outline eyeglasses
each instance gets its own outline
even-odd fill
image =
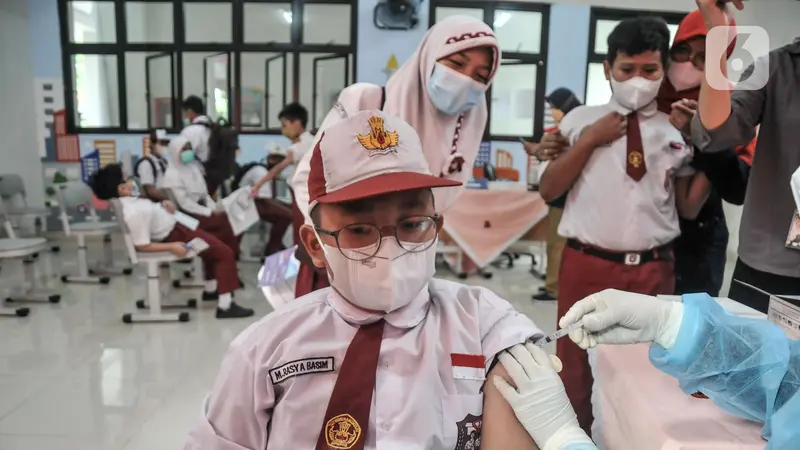
[[[693,51],[692,46],[688,45],[677,45],[669,52],[672,60],[679,63],[690,62],[697,68],[704,71],[705,63],[705,52],[703,51],[695,53],[692,57]]]
[[[443,221],[441,216],[413,216],[404,219],[394,226],[379,227],[373,224],[361,223],[351,224],[332,232],[315,226],[318,233],[334,237],[338,248],[344,257],[353,261],[362,261],[372,258],[378,253],[384,236],[393,235],[400,247],[410,253],[418,253],[429,249],[433,244]],[[383,232],[391,230],[390,234]]]

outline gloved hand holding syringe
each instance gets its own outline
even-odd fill
[[[541,347],[548,343],[553,342],[564,337],[568,335],[572,332],[582,327],[584,325],[580,322],[576,322],[549,335],[539,339],[534,342],[535,346]]]

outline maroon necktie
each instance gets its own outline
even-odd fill
[[[627,116],[627,130],[626,173],[635,181],[640,181],[647,171],[644,155],[644,151],[639,123],[638,113],[635,111]]]
[[[339,371],[327,408],[322,428],[319,435],[316,450],[364,450],[368,428],[372,397],[376,381],[376,373],[385,321],[381,319],[377,322],[360,327],[349,345]]]

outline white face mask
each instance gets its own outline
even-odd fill
[[[487,88],[485,84],[480,83],[467,76],[437,62],[433,71],[427,82],[428,95],[435,107],[443,113],[452,116],[458,115],[478,105],[482,96],[484,96]]]
[[[682,91],[699,87],[702,81],[704,73],[695,67],[690,61],[680,63],[672,62],[669,67],[667,76],[676,91],[680,92]]]
[[[620,105],[632,111],[636,111],[649,104],[656,98],[662,82],[663,78],[656,80],[648,80],[642,77],[635,77],[623,82],[615,80],[612,75],[610,79],[613,97]]]
[[[333,288],[346,299],[355,305],[368,310],[391,312],[411,303],[427,285],[435,272],[435,262],[436,244],[431,245],[427,250],[417,253],[410,253],[398,245],[394,237],[384,237],[377,255],[365,261],[353,261],[345,257],[337,247],[324,244],[317,234],[317,239],[321,243],[329,270],[332,274],[330,281]],[[357,249],[342,250],[355,257],[361,254]],[[415,245],[426,246],[428,242]],[[408,249],[415,244],[407,244]]]

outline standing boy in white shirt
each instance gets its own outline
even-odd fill
[[[278,116],[281,123],[281,133],[291,141],[291,145],[287,150],[286,158],[274,167],[256,183],[252,185],[253,196],[256,196],[258,191],[267,183],[280,174],[288,167],[299,162],[305,153],[309,151],[315,137],[306,130],[308,119],[308,113],[306,109],[298,103],[292,103],[285,106]]]
[[[667,66],[670,35],[664,20],[652,16],[622,20],[609,36],[606,75],[611,84],[613,97],[607,105],[574,108],[560,123],[560,129],[572,147],[558,158],[544,163],[541,170],[540,192],[547,202],[569,191],[558,232],[568,240],[562,256],[557,317],[562,317],[574,303],[594,293],[611,288],[652,295],[673,293],[675,282],[672,242],[680,233],[678,214],[691,220],[697,215],[708,195],[708,185],[695,181],[693,168],[689,165],[692,155],[681,134],[670,122],[668,115],[657,110],[656,98]],[[592,377],[587,354],[570,341],[563,339],[557,342],[557,354],[564,363],[562,378],[582,428],[589,434],[592,421],[591,397]]]
[[[211,132],[209,125],[213,122],[206,114],[204,105],[202,101],[199,97],[193,95],[186,98],[182,104],[182,111],[187,123],[185,127],[181,131],[180,135],[188,140],[196,154],[198,160],[203,163],[207,162],[209,155],[209,148],[208,143]]]
[[[495,355],[512,345],[542,336],[537,326],[487,289],[434,279],[437,235],[443,221],[436,213],[432,189],[459,186],[459,182],[431,175],[416,132],[401,119],[366,109],[329,128],[312,152],[309,180],[310,209],[314,224],[302,226],[302,240],[315,265],[329,271],[332,289],[320,289],[270,314],[235,338],[224,361],[201,422],[191,433],[185,450],[344,449],[353,450],[398,449],[465,450],[470,448],[527,450],[537,448],[489,377],[507,375]]]
[[[216,292],[218,299],[217,318],[238,318],[252,316],[254,312],[233,302],[232,293],[239,285],[236,263],[233,252],[215,236],[200,229],[192,230],[178,223],[174,217],[175,207],[169,200],[158,203],[131,195],[135,189],[134,181],[125,179],[120,164],[111,164],[97,171],[92,177],[89,184],[97,197],[102,200],[120,198],[123,217],[131,233],[131,237],[137,250],[141,252],[159,252],[168,251],[179,257],[185,256],[188,250],[185,244],[196,238],[203,239],[210,247],[198,254],[203,259],[206,284],[204,297],[206,301],[209,293]]]

